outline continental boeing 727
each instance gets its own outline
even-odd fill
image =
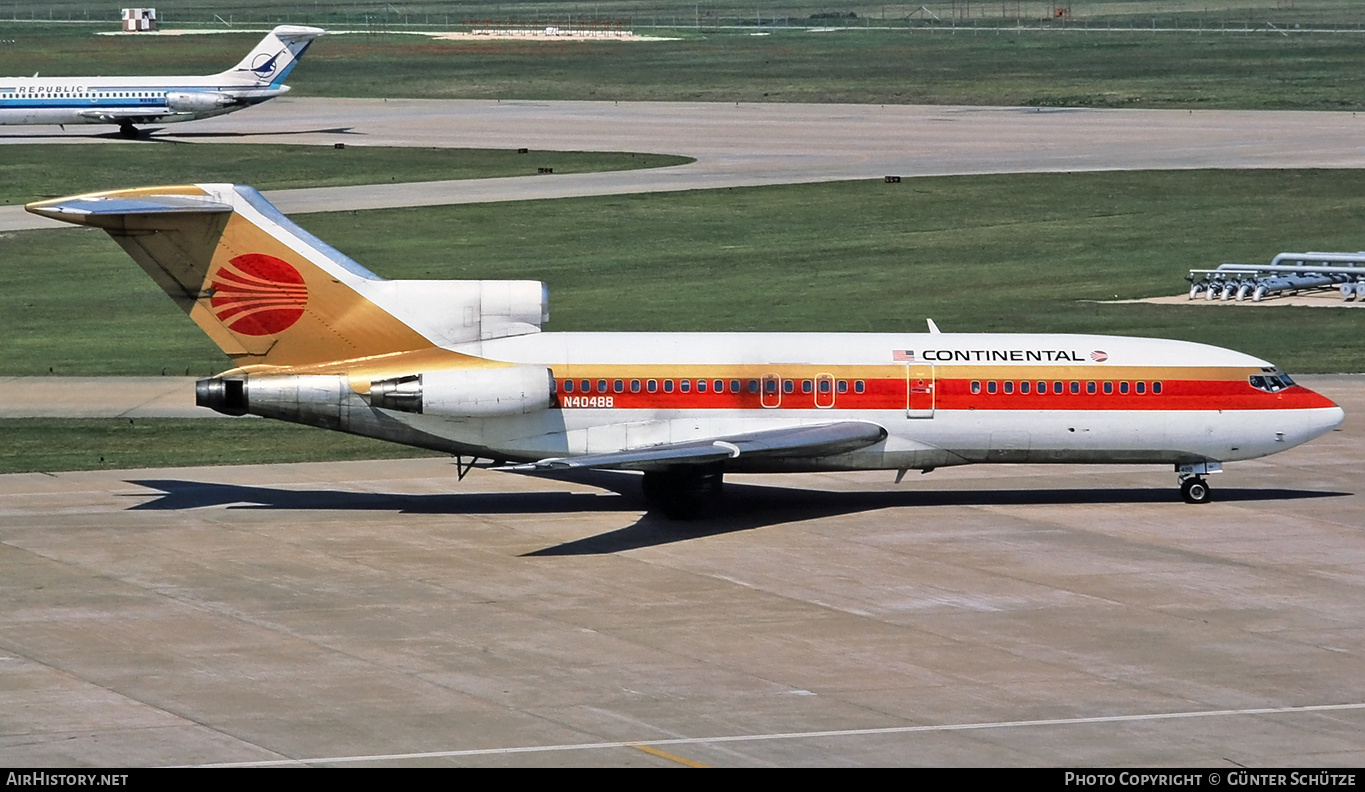
[[[186,121],[225,114],[269,100],[290,90],[283,82],[313,40],[326,33],[320,28],[284,25],[276,27],[234,68],[216,75],[175,77],[64,77],[0,78],[0,125],[117,124],[124,135],[135,135],[135,125]]]
[[[1147,463],[1173,466],[1185,501],[1200,504],[1211,499],[1206,477],[1227,462],[1266,456],[1306,442],[1342,424],[1343,410],[1262,359],[1226,349],[1183,341],[1091,335],[989,334],[903,333],[611,333],[541,332],[548,315],[545,284],[532,281],[399,281],[382,279],[290,221],[250,186],[208,184],[95,193],[29,204],[33,214],[105,229],[236,364],[232,370],[197,382],[197,404],[231,415],[258,415],[451,453],[461,478],[472,464],[529,471],[583,468],[640,470],[646,499],[672,517],[690,517],[719,495],[724,472],[884,470],[905,471],[975,463]]]

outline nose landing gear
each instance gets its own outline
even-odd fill
[[[1221,472],[1221,462],[1204,462],[1195,464],[1177,465],[1176,470],[1183,500],[1187,503],[1196,504],[1207,503],[1211,501],[1211,490],[1203,475]]]
[[[1194,476],[1181,481],[1181,493],[1185,503],[1197,504],[1206,503],[1211,500],[1211,491],[1206,481],[1202,477]]]

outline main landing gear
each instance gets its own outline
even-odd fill
[[[669,518],[677,520],[695,519],[719,499],[722,489],[723,465],[676,465],[662,471],[649,471],[644,474],[642,485],[644,496],[650,508],[658,508]]]
[[[139,135],[139,130],[130,123],[123,123],[119,125],[119,133],[122,137],[129,138],[133,138]]]
[[[1177,465],[1176,470],[1183,500],[1187,503],[1196,504],[1207,503],[1211,501],[1211,490],[1203,475],[1221,472],[1221,463],[1209,461],[1201,463],[1182,465]]]

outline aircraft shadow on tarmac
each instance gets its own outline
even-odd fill
[[[287,136],[317,134],[346,135],[364,135],[350,127],[337,127],[322,129],[271,131],[226,131],[220,132],[176,131],[166,132],[161,135],[160,139],[226,138],[246,138],[276,136]]]
[[[883,509],[940,506],[982,506],[1090,504],[1105,505],[1168,503],[1174,508],[1204,508],[1179,503],[1179,495],[1168,487],[1087,489],[826,491],[744,483],[726,482],[723,499],[713,513],[695,521],[674,521],[647,510],[636,475],[588,470],[559,478],[606,489],[604,493],[556,491],[416,495],[261,487],[178,480],[130,480],[126,482],[160,492],[159,496],[133,506],[129,510],[181,510],[214,507],[284,510],[389,511],[407,514],[556,514],[582,512],[645,512],[635,523],[619,529],[531,552],[525,556],[554,556],[606,554],[827,517],[842,516]],[[1215,495],[1220,502],[1276,501],[1347,496],[1352,493],[1285,489],[1220,488]]]
[[[78,137],[124,141],[161,142],[177,142],[183,139],[202,138],[243,138],[316,134],[351,135],[363,135],[350,127],[303,130],[263,131],[259,132],[245,131],[201,132],[166,132],[161,127],[138,129],[137,135],[127,136],[116,130],[85,133],[85,131],[9,133],[0,136],[5,139],[24,139],[36,141],[48,140],[59,141]]]

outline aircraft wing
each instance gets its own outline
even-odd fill
[[[797,456],[813,458],[851,451],[879,442],[887,436],[886,430],[878,424],[860,421],[841,422],[781,428],[686,442],[663,444],[613,452],[561,458],[550,458],[527,464],[507,466],[506,470],[622,469],[653,469],[674,465],[695,465],[718,462],[740,457]]]
[[[176,114],[169,110],[152,110],[148,108],[105,108],[103,109],[93,109],[80,111],[79,115],[83,117],[106,123],[119,123],[123,122],[138,123],[154,123],[159,120]]]

